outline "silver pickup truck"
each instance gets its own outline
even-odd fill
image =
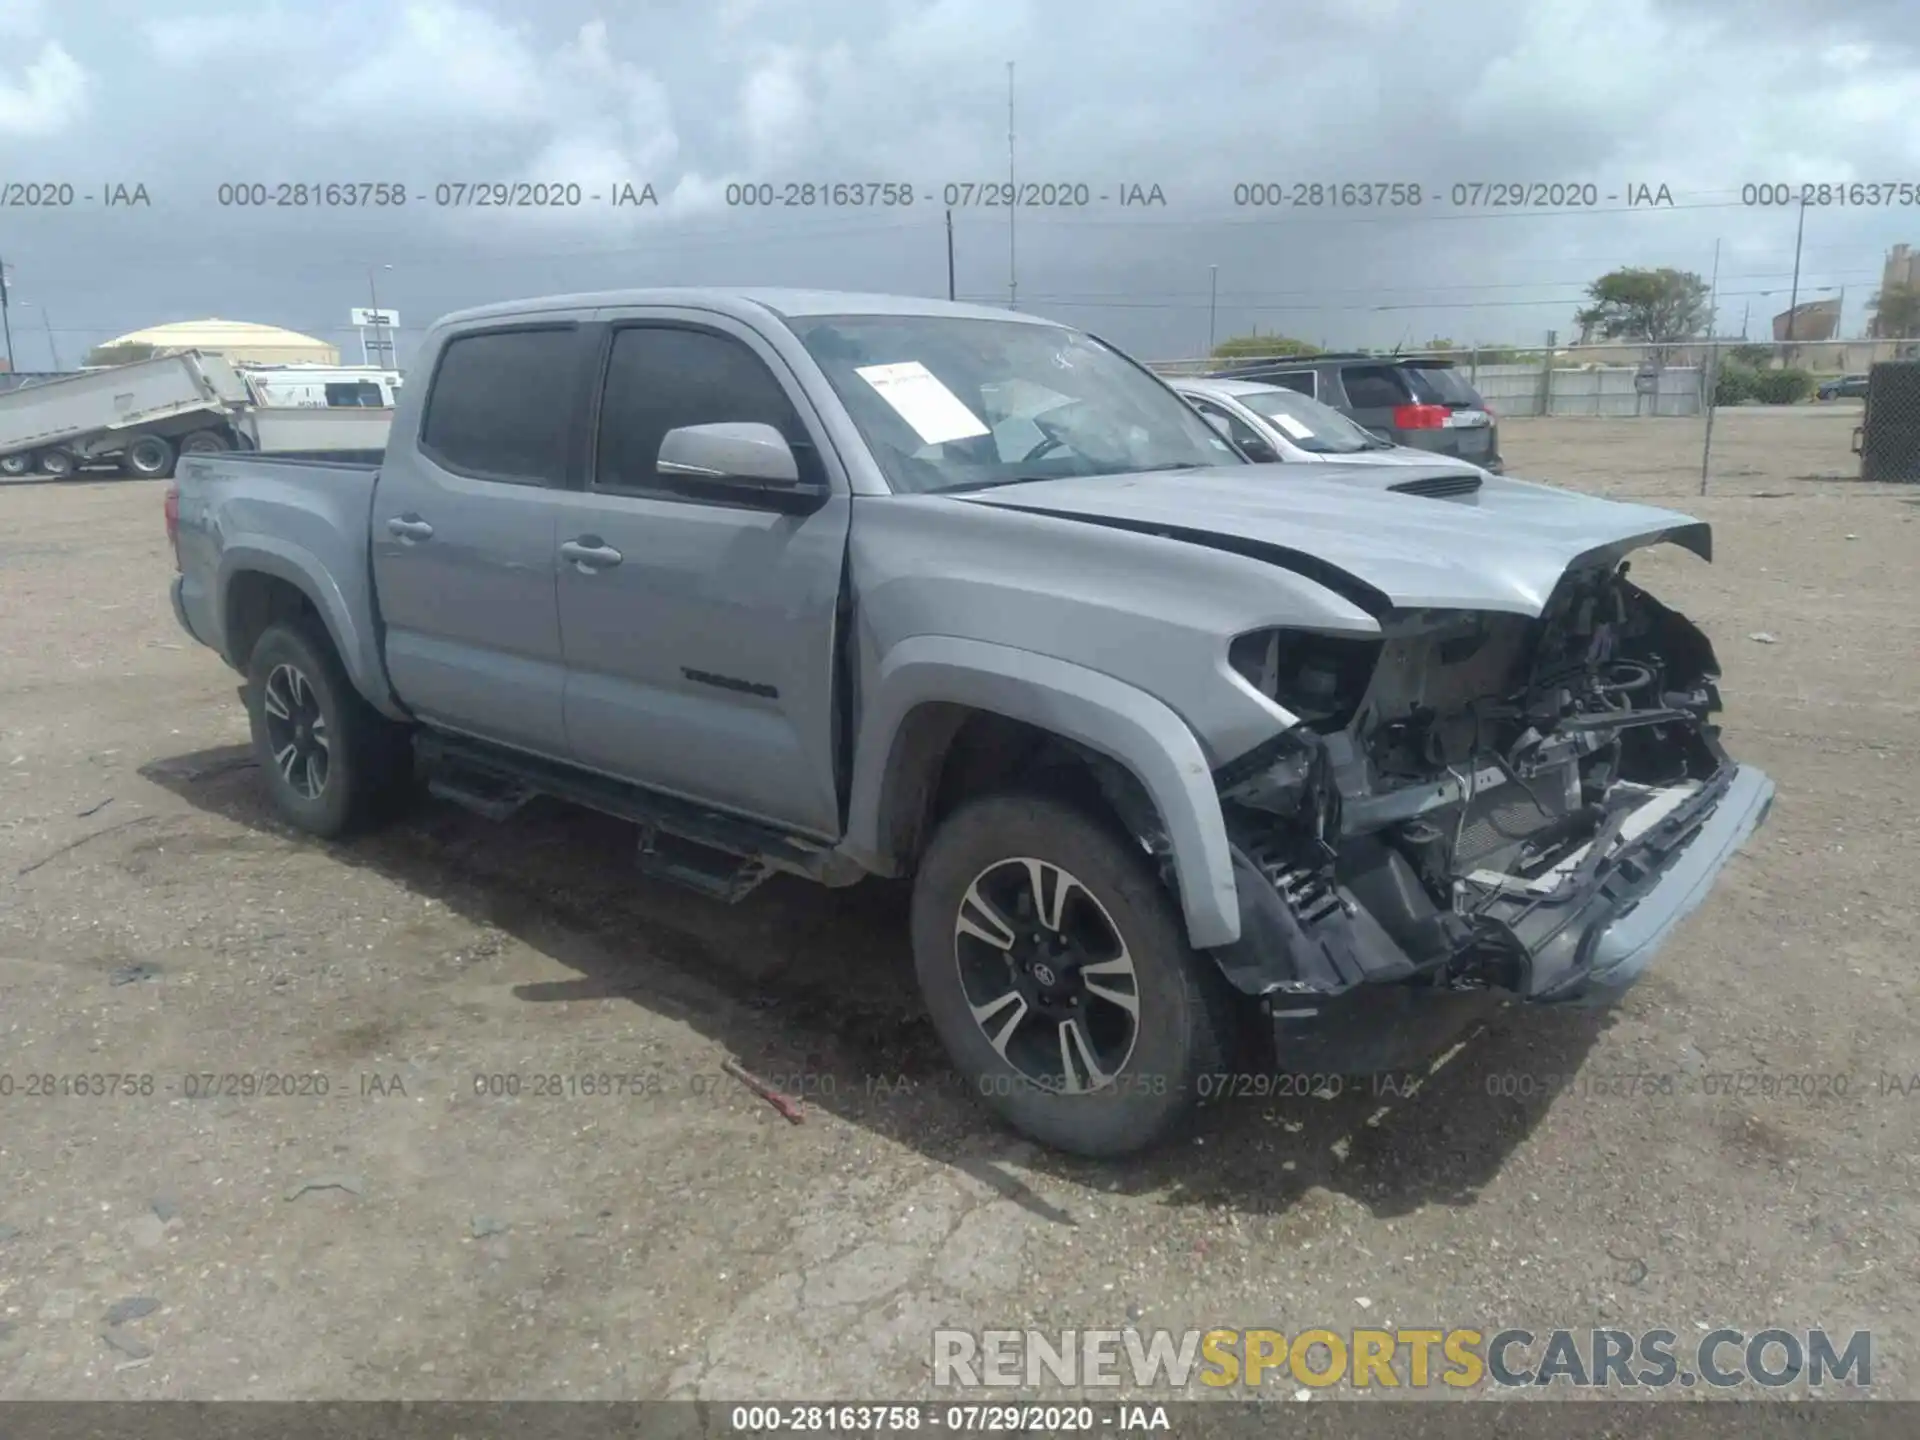
[[[732,900],[776,870],[843,886],[868,875],[912,876],[911,956],[933,1025],[982,1101],[1030,1136],[1081,1154],[1119,1155],[1164,1138],[1247,1042],[1287,1073],[1374,1073],[1431,1052],[1490,1005],[1606,1002],[1632,982],[1764,816],[1774,787],[1721,748],[1715,651],[1699,630],[1627,579],[1628,552],[1666,541],[1709,557],[1708,527],[1683,515],[1491,476],[1355,465],[1323,481],[1248,462],[1154,375],[1090,335],[1018,313],[913,299],[812,292],[660,290],[539,299],[456,313],[432,328],[378,465],[191,455],[167,497],[179,623],[247,677],[252,734],[277,809],[298,828],[330,837],[385,814],[419,782],[496,818],[547,794],[633,820],[641,866]]]

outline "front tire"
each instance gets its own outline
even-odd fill
[[[1128,1155],[1166,1139],[1191,1111],[1204,1075],[1225,1065],[1232,1025],[1231,1003],[1217,969],[1188,945],[1178,909],[1142,853],[1101,822],[1062,801],[1025,795],[1002,795],[973,800],[948,818],[934,835],[916,874],[912,905],[912,937],[917,977],[932,1020],[953,1061],[984,1104],[1019,1131],[1054,1148],[1099,1159]]]
[[[411,758],[405,731],[374,711],[351,685],[329,641],[303,625],[275,624],[262,634],[249,659],[247,704],[253,745],[276,811],[299,830],[323,838],[341,837],[379,817],[404,789]]]

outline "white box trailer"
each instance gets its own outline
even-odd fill
[[[261,406],[274,407],[349,408],[359,407],[391,409],[395,405],[401,383],[400,372],[376,367],[348,367],[301,364],[268,365],[245,364],[240,367]]]
[[[81,372],[0,393],[0,474],[16,475],[36,472],[57,476],[72,474],[85,464],[117,460],[126,473],[148,477],[169,474],[178,451],[231,449],[230,420],[253,403],[246,379],[221,356],[188,352]]]

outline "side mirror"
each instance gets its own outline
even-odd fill
[[[1387,444],[1398,444],[1391,433],[1374,427],[1363,427],[1372,438]]]
[[[715,483],[729,487],[771,491],[792,491],[800,486],[799,465],[790,445],[774,426],[756,422],[720,422],[677,428],[666,433],[659,449],[656,469],[664,476]]]
[[[1240,449],[1251,460],[1261,463],[1274,463],[1280,461],[1281,457],[1274,447],[1263,438],[1258,436],[1250,436],[1240,442]]]

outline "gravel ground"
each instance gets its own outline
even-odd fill
[[[174,628],[158,485],[98,480],[0,489],[0,1395],[39,1398],[885,1398],[929,1395],[933,1328],[1456,1326],[1872,1329],[1875,1394],[1920,1399],[1915,1316],[1920,1052],[1912,946],[1920,835],[1909,808],[1920,750],[1919,493],[1845,482],[1854,406],[1720,417],[1713,494],[1685,505],[1716,524],[1718,563],[1650,554],[1635,575],[1709,628],[1727,666],[1728,742],[1779,782],[1774,816],[1618,1012],[1497,1019],[1413,1093],[1227,1102],[1172,1150],[1107,1168],[1043,1154],[988,1123],[950,1079],[909,987],[898,887],[829,892],[776,882],[731,910],[635,877],[626,826],[554,808],[497,826],[433,804],[381,835],[339,847],[299,839],[270,819],[247,761],[235,676]],[[1691,498],[1699,486],[1699,422],[1508,421],[1504,441],[1514,471],[1622,494]],[[794,1125],[721,1069],[728,1056],[785,1085],[806,1107]],[[1611,1094],[1628,1076],[1664,1077],[1667,1093]],[[104,1076],[117,1094],[76,1094],[68,1076]],[[1748,1076],[1746,1094],[1701,1094],[1717,1076]]]

